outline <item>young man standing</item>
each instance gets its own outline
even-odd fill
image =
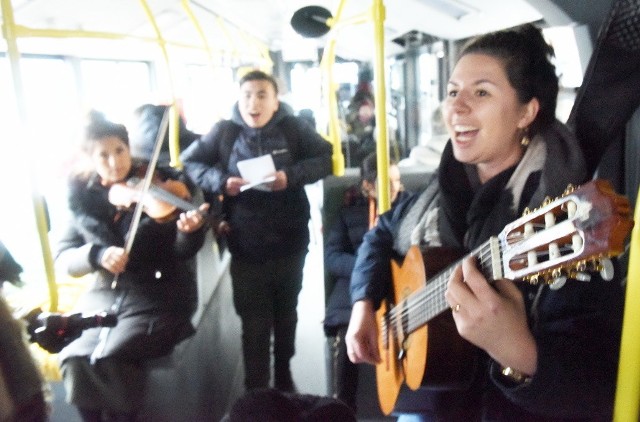
[[[304,262],[308,250],[310,207],[303,185],[315,182],[331,173],[331,145],[308,125],[295,117],[279,102],[277,84],[273,77],[261,71],[251,71],[240,80],[240,97],[233,109],[233,118],[216,123],[209,133],[186,149],[181,156],[187,174],[209,195],[223,197],[224,230],[232,257],[230,269],[233,282],[233,296],[235,309],[242,321],[243,332],[242,338],[245,372],[245,387],[249,390],[268,387],[270,379],[270,346],[273,333],[275,387],[283,392],[295,390],[288,362],[294,354],[298,294],[301,290]],[[254,181],[242,172],[249,160],[259,157],[273,163],[275,171],[265,175],[265,183],[249,188]]]

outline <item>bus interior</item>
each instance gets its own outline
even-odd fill
[[[377,117],[387,123],[377,140],[386,144],[389,157],[401,161],[402,180],[408,188],[418,190],[438,164],[439,150],[417,163],[411,151],[429,145],[437,130],[431,118],[445,96],[445,86],[457,51],[468,37],[529,22],[539,25],[555,50],[561,88],[556,116],[576,131],[594,177],[605,178],[635,206],[640,178],[640,0],[509,0],[336,0],[267,2],[259,0],[1,0],[3,36],[0,46],[0,111],[5,135],[1,137],[0,172],[5,205],[0,222],[0,239],[23,266],[24,287],[4,286],[3,293],[19,307],[42,307],[61,312],[70,309],[79,289],[77,281],[55,272],[50,251],[65,218],[65,171],[74,159],[72,153],[88,109],[102,110],[111,120],[126,123],[140,104],[168,104],[186,123],[190,131],[204,135],[217,120],[228,117],[236,96],[237,76],[247,69],[258,68],[271,72],[280,81],[280,98],[296,111],[312,110],[320,133],[334,144],[334,175],[306,188],[312,207],[311,242],[300,305],[297,350],[293,363],[294,380],[302,393],[325,395],[327,390],[323,326],[324,296],[332,280],[324,275],[322,259],[322,228],[332,224],[345,188],[358,181],[358,170],[342,152],[346,137],[342,120],[349,101],[363,79],[375,88]],[[197,331],[168,356],[150,361],[143,421],[219,421],[242,392],[240,322],[233,309],[228,254],[210,233],[197,258],[198,304],[192,319]],[[54,391],[52,422],[80,420],[71,406],[66,404],[55,357],[33,349]],[[361,384],[358,420],[394,420],[381,414],[375,396],[375,374],[364,372]],[[316,37],[304,36],[292,24],[293,13],[310,5],[331,13]],[[173,149],[172,165],[181,165]]]

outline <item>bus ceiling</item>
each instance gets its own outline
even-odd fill
[[[252,52],[259,57],[266,50],[290,55],[289,51],[302,48],[319,49],[325,45],[327,36],[311,40],[296,35],[289,22],[295,11],[307,4],[317,5],[333,12],[338,2],[334,0],[266,2],[262,0],[210,0],[206,1],[182,0],[115,1],[110,0],[2,0],[3,10],[12,6],[21,53],[51,53],[86,57],[97,56],[127,59],[126,55],[140,59],[158,53],[145,41],[156,40],[156,26],[172,53],[194,60],[209,60],[212,56],[221,60],[252,61],[247,52]],[[581,3],[570,0],[465,0],[404,0],[384,2],[385,55],[390,56],[402,53],[405,48],[402,41],[416,34],[425,34],[435,39],[450,40],[463,39],[476,34],[538,20],[549,26],[571,25],[575,22],[588,25],[593,40],[604,15],[610,6],[611,0],[604,0],[588,7],[581,7]],[[364,23],[342,27],[336,55],[348,59],[368,61],[373,53],[363,46],[363,40],[371,39],[371,25]],[[372,0],[344,0],[343,17],[354,16],[367,11],[371,6]],[[83,37],[93,38],[90,49],[78,40]],[[98,37],[108,41],[99,48],[94,48]],[[127,49],[119,48],[118,40],[127,42]],[[145,15],[149,11],[154,15],[154,23]]]

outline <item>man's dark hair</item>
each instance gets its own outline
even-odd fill
[[[249,391],[235,402],[229,414],[223,421],[236,422],[318,422],[331,421],[356,422],[356,418],[352,410],[345,404],[339,400],[333,398],[308,394],[284,393],[274,389],[267,388]]]
[[[242,86],[245,82],[252,81],[268,81],[273,87],[277,96],[278,92],[278,85],[276,79],[272,76],[260,70],[253,70],[244,75],[239,81],[239,85]]]

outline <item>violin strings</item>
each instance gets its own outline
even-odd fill
[[[197,207],[191,203],[170,193],[159,187],[152,185],[149,190],[159,199],[160,199],[183,210],[187,211],[197,209]]]

